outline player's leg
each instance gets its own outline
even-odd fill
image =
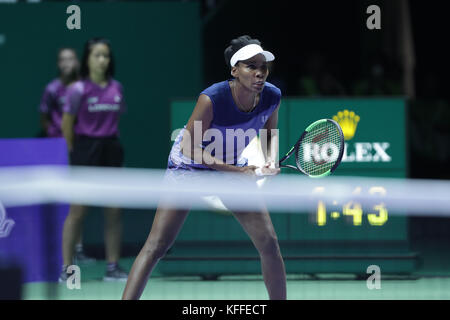
[[[82,227],[80,230],[80,234],[77,236],[76,241],[76,245],[78,246],[82,246]]]
[[[107,268],[104,280],[107,281],[126,281],[128,274],[120,268],[119,264],[122,235],[122,226],[121,209],[116,207],[104,207],[104,229],[105,255],[107,263]],[[93,158],[93,164],[104,167],[122,167],[124,162],[124,150],[120,141],[118,138],[105,138],[98,141],[98,156]]]
[[[83,254],[82,234],[82,226],[80,229],[80,232],[76,239],[75,252],[75,260],[78,260],[78,254]]]
[[[120,250],[122,238],[122,229],[121,212],[120,208],[110,207],[104,208],[104,229],[105,251],[107,264],[106,273],[103,279],[105,281],[126,281],[128,274],[119,266]]]
[[[83,226],[82,221],[87,210],[87,206],[75,205],[71,205],[70,211],[65,223],[63,239],[64,260],[68,259],[68,255],[71,254],[78,258],[76,248],[76,246],[81,244]],[[73,150],[70,154],[70,164],[76,166],[97,166],[98,159],[101,153],[99,146],[99,139],[90,138],[83,136],[79,136],[75,135],[74,140]],[[64,238],[68,239],[64,245]],[[73,256],[69,259],[72,260]]]
[[[73,263],[76,242],[80,236],[82,228],[82,223],[87,210],[87,207],[77,204],[72,204],[70,207],[69,212],[65,220],[63,228],[62,244],[63,254],[63,269],[59,280],[64,281],[67,277],[66,268]],[[73,150],[70,154],[70,164],[73,165],[80,166],[89,165],[90,151],[92,147],[92,142],[89,140],[81,137],[75,136]]]
[[[168,249],[172,246],[187,216],[189,210],[171,209],[167,207],[159,207],[156,212],[152,227],[149,235],[144,245],[136,259],[129,274],[127,283],[123,295],[122,299],[139,299],[145,287],[153,269],[159,260],[164,257]]]
[[[105,281],[126,281],[128,276],[127,272],[120,267],[119,264],[120,253],[122,237],[122,227],[121,212],[120,208],[110,207],[104,208],[104,230],[105,252],[107,264],[106,273],[103,279]]]
[[[86,211],[86,207],[79,205],[71,205],[69,212],[65,220],[63,228],[63,237],[62,241],[63,253],[63,264],[66,266],[72,265],[74,253],[76,243],[80,233],[81,233],[82,224]]]
[[[122,235],[122,226],[121,213],[120,208],[115,208],[109,207],[104,209],[104,226],[105,254],[107,263],[117,263],[120,257],[120,250]]]
[[[77,238],[75,247],[74,260],[77,263],[89,263],[94,262],[97,260],[95,258],[87,256],[84,250],[83,239],[82,235],[83,231],[83,227],[81,227],[79,236]]]
[[[286,299],[286,276],[284,263],[281,254],[276,234],[269,213],[265,208],[260,211],[248,212],[232,212],[251,239],[256,248],[259,253],[261,260],[261,265],[263,277],[270,299],[281,300]]]

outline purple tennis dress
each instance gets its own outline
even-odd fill
[[[126,111],[126,105],[124,101],[122,84],[112,78],[104,88],[87,79],[75,82],[69,89],[67,96],[67,103],[63,106],[64,112],[77,116],[77,120],[74,126],[74,131],[75,135],[92,137],[96,138],[105,137],[117,137],[119,134],[118,126],[120,114]]]
[[[68,87],[58,78],[56,78],[49,83],[46,87],[40,102],[39,111],[49,115],[49,123],[47,129],[47,136],[52,137],[62,137],[61,124],[63,109],[64,104],[65,106]]]
[[[212,85],[200,93],[206,95],[211,99],[213,107],[213,119],[211,123],[210,128],[221,134],[223,138],[223,147],[211,150],[211,154],[229,164],[237,166],[244,166],[248,165],[248,161],[241,156],[242,152],[252,139],[251,131],[256,135],[262,129],[269,118],[279,105],[281,98],[281,91],[275,86],[266,82],[261,94],[260,99],[258,104],[252,112],[244,112],[239,109],[234,101],[229,83],[229,79]],[[196,163],[191,159],[182,154],[180,145],[184,130],[183,128],[176,138],[171,150],[168,160],[168,172],[181,169],[192,171],[209,169],[207,166],[200,163]],[[202,147],[207,148],[214,140],[202,140]],[[244,135],[241,140],[238,135]],[[240,139],[243,143],[236,143]]]

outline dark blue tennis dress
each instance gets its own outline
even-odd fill
[[[215,130],[208,130],[216,137],[218,133],[222,135],[222,147],[214,148],[210,150],[211,154],[215,157],[223,160],[225,163],[238,166],[246,166],[248,163],[247,159],[240,157],[245,148],[264,126],[269,118],[279,105],[281,98],[281,93],[280,89],[270,83],[266,82],[261,94],[259,102],[252,112],[244,112],[240,110],[234,101],[229,83],[230,79],[212,85],[200,93],[206,95],[211,99],[213,107],[213,117],[210,128]],[[182,154],[180,146],[184,130],[182,129],[176,138],[171,150],[168,161],[168,169],[174,170],[183,169],[187,170],[206,169],[210,169],[205,165],[197,163]],[[215,138],[207,137],[203,135],[202,147],[206,148],[215,141]],[[218,146],[220,144],[217,140],[214,145]]]

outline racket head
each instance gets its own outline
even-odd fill
[[[344,136],[340,125],[335,121],[331,119],[322,119],[316,121],[308,126],[305,130],[295,146],[295,159],[298,170],[309,176],[315,178],[324,177],[334,172],[342,160],[344,149]]]

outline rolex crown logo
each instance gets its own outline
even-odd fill
[[[357,115],[352,111],[345,110],[343,111],[339,111],[336,116],[335,114],[332,119],[339,123],[342,129],[344,136],[344,140],[349,140],[353,138],[355,134],[360,117]]]

